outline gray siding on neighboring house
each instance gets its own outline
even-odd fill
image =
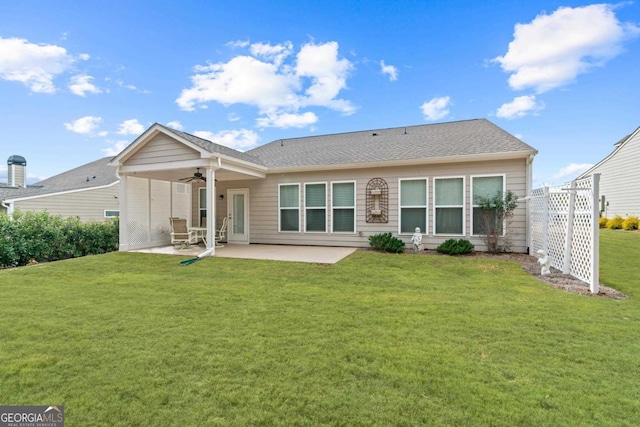
[[[506,189],[512,191],[520,198],[526,197],[526,159],[522,159],[415,166],[375,168],[278,174],[268,174],[265,180],[224,181],[216,183],[216,222],[219,228],[223,216],[227,214],[227,197],[225,192],[229,189],[248,188],[250,192],[250,243],[368,247],[368,236],[386,231],[398,236],[398,191],[400,178],[428,178],[428,230],[424,232],[423,242],[427,248],[433,249],[449,238],[467,238],[480,250],[486,250],[482,237],[471,236],[471,175],[506,175]],[[301,183],[301,207],[300,228],[304,230],[304,189],[304,183],[327,182],[327,210],[331,212],[331,181],[356,181],[356,233],[338,233],[278,232],[279,209],[278,204],[278,185],[284,183]],[[433,204],[434,200],[434,177],[465,176],[465,236],[434,236]],[[389,214],[388,223],[366,223],[366,184],[373,178],[382,178],[387,182],[389,189]],[[519,202],[511,227],[512,251],[526,252],[526,202]],[[197,223],[197,191],[194,186],[193,211],[193,224]],[[409,245],[411,234],[399,236]],[[331,231],[331,213],[328,214],[327,229]],[[217,198],[221,194],[225,195],[223,201]]]
[[[127,162],[128,165],[137,165],[170,162],[199,159],[200,155],[198,152],[173,139],[166,135],[160,134],[152,139],[139,150]]]
[[[594,173],[600,173],[600,197],[604,196],[607,205],[602,213],[605,217],[610,218],[617,215],[624,217],[629,216],[640,216],[640,128],[615,150],[612,154],[583,175],[584,176]]]
[[[116,183],[108,187],[94,188],[78,191],[63,193],[42,195],[30,199],[22,200],[15,200],[13,209],[23,211],[46,211],[51,214],[56,215],[61,215],[65,217],[78,217],[83,221],[93,220],[100,221],[105,221],[104,210],[119,210],[119,185]]]

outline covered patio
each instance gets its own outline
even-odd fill
[[[214,248],[212,255],[216,253],[214,233],[221,226],[222,218],[227,217],[229,223],[226,239],[233,243],[249,243],[247,211],[243,209],[248,200],[248,190],[227,193],[231,200],[225,200],[233,208],[216,210],[216,204],[221,207],[227,205],[222,203],[222,196],[216,196],[216,183],[220,181],[244,181],[252,179],[265,179],[267,169],[251,156],[156,123],[134,141],[111,161],[111,165],[116,166],[120,180],[120,251],[128,251],[166,246],[171,244],[171,229],[170,218],[186,218],[189,227],[197,227],[207,248]]]
[[[233,258],[298,262],[326,264],[335,264],[357,250],[358,248],[342,247],[276,245],[258,244],[242,245],[226,245],[222,247],[217,247],[215,252],[217,257],[226,258]],[[184,249],[179,249],[174,246],[170,245],[137,250],[135,252],[195,257],[206,249],[202,246],[194,246]]]

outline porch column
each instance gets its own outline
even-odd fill
[[[128,218],[127,181],[127,175],[123,174],[118,178],[120,179],[119,198],[119,251],[129,251],[129,241]]]
[[[216,224],[215,201],[215,169],[212,167],[206,167],[206,208],[207,216],[206,224],[207,232],[206,230],[207,249],[213,248],[211,256],[215,255],[215,228]]]

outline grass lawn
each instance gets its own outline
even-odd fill
[[[640,419],[640,263],[640,233],[601,231],[601,281],[631,296],[628,301],[586,297],[559,291],[527,275],[516,263],[496,260],[358,252],[335,266],[228,259],[206,259],[187,267],[179,267],[179,257],[130,253],[116,253],[0,271],[0,405],[65,405],[66,426],[217,426],[427,425],[442,426],[636,426]]]

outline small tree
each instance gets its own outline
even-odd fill
[[[477,196],[474,201],[478,207],[480,215],[480,233],[485,239],[487,250],[492,253],[496,253],[501,251],[506,252],[511,250],[510,227],[513,217],[513,213],[517,206],[517,197],[513,192],[509,190],[504,195],[500,192],[491,197]],[[502,244],[499,243],[502,239]]]

